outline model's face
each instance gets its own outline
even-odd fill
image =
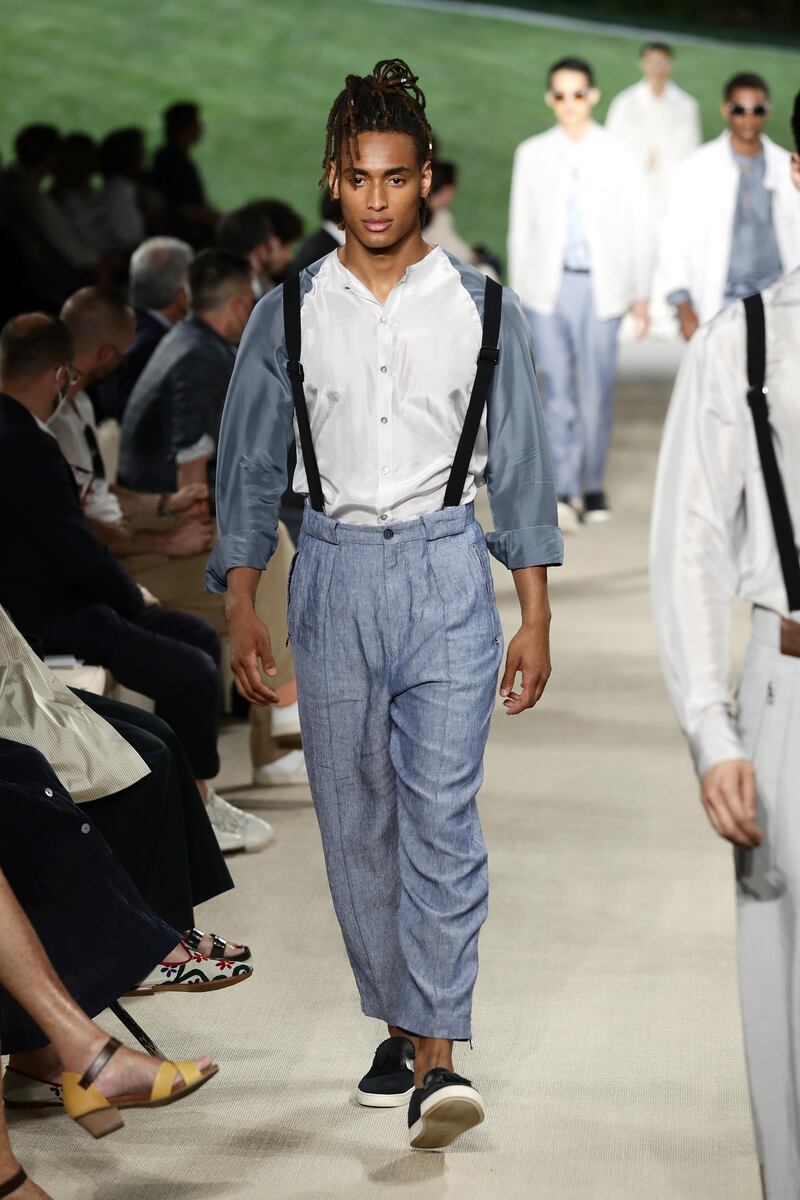
[[[340,178],[332,164],[330,179],[332,197],[340,200],[346,232],[368,250],[386,252],[420,225],[420,199],[428,194],[431,181],[431,161],[420,164],[414,141],[409,134],[371,132],[358,135],[358,156],[352,146],[352,154],[343,156],[343,167]]]
[[[648,50],[642,56],[640,62],[642,73],[647,81],[653,83],[665,83],[671,75],[673,65],[671,56],[659,50]]]
[[[587,122],[594,107],[600,98],[600,90],[591,86],[587,77],[583,72],[564,69],[555,72],[551,78],[550,87],[545,97],[545,101],[552,109],[559,124],[567,128],[577,127]]]
[[[721,109],[729,128],[741,143],[755,143],[759,138],[770,110],[769,100],[763,90],[758,88],[736,88]]]

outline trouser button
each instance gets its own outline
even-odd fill
[[[394,535],[393,531],[390,529],[385,529],[383,535],[386,540],[392,539]]]

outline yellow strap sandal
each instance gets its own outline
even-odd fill
[[[165,1061],[161,1063],[149,1094],[123,1095],[107,1099],[93,1083],[122,1044],[111,1037],[82,1076],[67,1071],[62,1074],[63,1101],[66,1112],[95,1138],[100,1138],[122,1127],[124,1123],[119,1114],[119,1109],[138,1107],[154,1107],[172,1103],[199,1088],[218,1072],[218,1066],[213,1064],[201,1070],[196,1061],[188,1060],[179,1062]],[[177,1073],[183,1082],[177,1086],[172,1085]]]

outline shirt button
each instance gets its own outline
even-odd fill
[[[388,366],[384,365],[380,367],[380,372],[385,374],[387,371],[387,367]]]
[[[390,529],[385,529],[383,535],[386,540],[392,539],[394,535],[393,531]]]
[[[380,324],[386,326],[387,322],[386,318],[382,317],[381,319],[380,317]]]
[[[381,469],[381,473],[384,475],[388,474],[389,470],[388,466],[383,466]]]
[[[381,423],[385,425],[386,424],[388,423],[388,418],[384,416],[385,417],[381,417]]]
[[[87,823],[83,823],[81,827],[81,833],[86,834],[90,832],[91,826]]]
[[[379,519],[382,521],[385,521],[389,519],[389,514],[387,513],[385,513],[380,515]]]
[[[46,787],[44,791],[45,796],[49,797],[47,798],[52,798],[54,794],[52,789],[48,787]]]

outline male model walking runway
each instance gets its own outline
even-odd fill
[[[509,645],[500,692],[508,713],[518,714],[539,700],[550,672],[547,567],[563,560],[553,481],[535,378],[529,329],[515,296],[421,238],[421,218],[430,184],[431,134],[418,81],[404,62],[379,62],[370,76],[349,76],[329,115],[324,178],[342,205],[347,242],[259,302],[243,339],[223,418],[217,473],[220,537],[206,576],[213,591],[226,590],[234,671],[242,694],[257,704],[275,702],[258,671],[258,658],[269,676],[272,658],[268,633],[255,617],[252,600],[260,573],[272,552],[294,421],[299,450],[294,490],[309,497],[290,589],[289,626],[295,656],[304,745],[333,898],[365,1014],[386,1021],[390,1034],[358,1088],[358,1099],[373,1107],[408,1104],[411,1145],[441,1148],[484,1117],[479,1092],[453,1070],[452,1041],[470,1039],[478,934],[487,910],[486,851],[475,806],[503,644],[486,547],[513,572],[522,612],[522,624]],[[485,536],[473,516],[473,498],[484,481],[488,484],[496,531]]]
[[[797,381],[800,370],[800,267],[762,292],[730,305],[693,336],[677,380],[664,433],[655,492],[652,534],[653,603],[666,682],[701,780],[701,798],[714,830],[736,846],[739,982],[752,1108],[766,1200],[795,1200],[800,1193],[800,1035],[797,1020],[800,979],[800,807],[797,802],[800,761],[800,491]],[[730,681],[730,605],[735,596],[753,604],[752,633],[734,710]],[[800,95],[795,102],[794,132],[800,150]]]

